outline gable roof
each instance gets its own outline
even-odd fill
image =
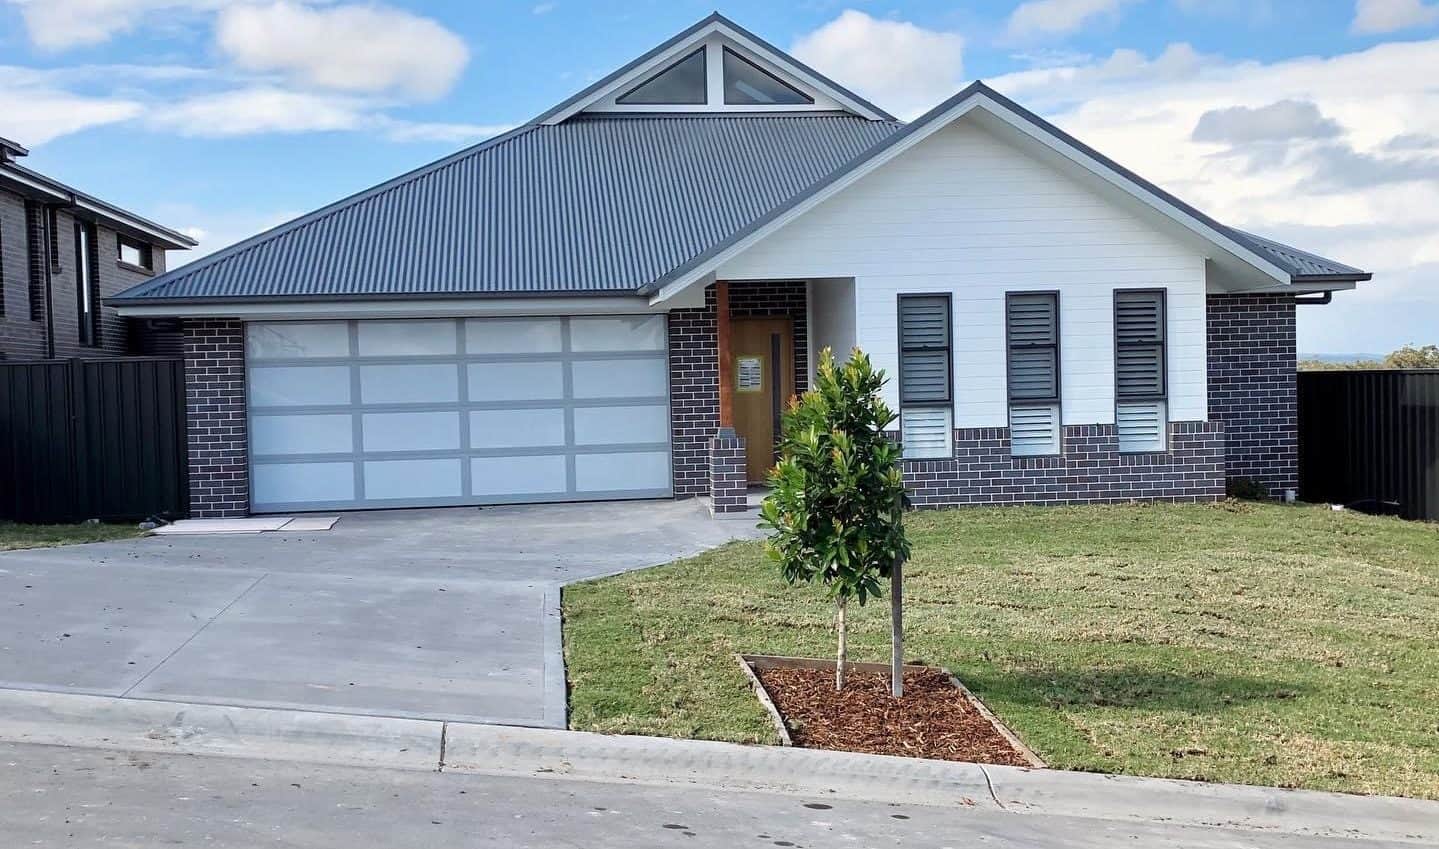
[[[1369,280],[1373,274],[1225,225],[1107,157],[981,82],[976,81],[816,184],[736,233],[644,289],[643,294],[657,294],[660,299],[704,277],[722,264],[904,150],[976,107],[1025,127],[1097,175],[1125,189],[1223,249],[1260,268],[1281,283],[1318,285]]]
[[[576,105],[602,88],[604,80],[531,123],[369,189],[108,298],[119,305],[374,298],[637,294],[664,298],[703,278],[730,258],[972,109],[983,109],[1174,222],[1280,285],[1301,284],[1317,287],[1371,279],[1369,273],[1222,224],[977,81],[909,125],[846,113],[579,113]],[[716,14],[665,43],[673,47],[711,23],[735,26]],[[562,108],[570,115],[558,123],[545,123]]]
[[[536,124],[557,123],[567,119],[611,93],[644,77],[653,70],[652,65],[664,65],[658,61],[661,57],[679,59],[713,32],[729,37],[776,66],[789,72],[859,115],[873,120],[896,121],[895,117],[720,14],[715,12],[660,44],[536,117],[529,123]]]
[[[561,124],[522,127],[155,278],[110,299],[114,302],[174,303],[199,300],[577,294],[632,294],[811,186],[902,126],[841,113],[734,118],[711,115],[583,115]]]

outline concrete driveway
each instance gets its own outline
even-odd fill
[[[0,687],[182,701],[553,727],[565,725],[565,693],[558,592],[563,583],[667,562],[756,532],[748,521],[715,521],[695,501],[653,501],[594,504],[345,513],[331,532],[229,536],[159,537],[0,554]]]

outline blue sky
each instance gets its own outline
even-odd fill
[[[1027,2],[729,2],[719,11],[906,118],[976,78],[984,78],[1120,161],[1227,221],[1376,271],[1373,285],[1301,314],[1301,349],[1319,351],[1384,351],[1406,342],[1439,342],[1439,94],[1427,88],[1439,75],[1439,0],[1031,0]],[[203,251],[211,250],[522,122],[716,8],[712,2],[354,2],[335,0],[0,0],[0,134],[32,147],[28,165],[201,238]]]

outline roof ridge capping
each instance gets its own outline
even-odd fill
[[[953,121],[970,110],[957,111],[969,101],[983,98],[1014,118],[1115,176],[1141,193],[1202,228],[1200,234],[1252,265],[1265,270],[1280,283],[1358,282],[1371,279],[1373,274],[1227,226],[1115,161],[977,79],[895,133],[879,141],[794,198],[719,245],[715,245],[666,276],[643,287],[640,293],[666,299],[666,292],[684,288],[817,203],[844,188],[878,160],[897,148],[903,149],[916,134],[921,138],[948,124],[939,120],[948,116]],[[1300,264],[1284,260],[1283,251],[1301,254],[1318,266],[1331,269],[1323,273],[1308,273]]]

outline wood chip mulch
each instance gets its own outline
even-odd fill
[[[760,680],[786,722],[795,745],[800,747],[1018,766],[1030,765],[1014,748],[939,670],[922,670],[905,673],[905,694],[899,701],[891,697],[888,673],[850,671],[843,692],[835,693],[833,670],[793,668],[756,669]]]

